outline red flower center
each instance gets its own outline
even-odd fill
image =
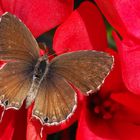
[[[88,102],[88,108],[89,106],[90,112],[94,113],[94,114],[97,118],[101,118],[105,119],[109,120],[107,119],[112,119],[116,111],[120,106],[120,105],[108,97],[104,99],[102,97],[101,98],[99,94],[95,94],[97,95],[90,95],[93,97],[88,97],[88,100],[91,100],[89,101]]]

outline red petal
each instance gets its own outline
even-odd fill
[[[0,60],[0,68],[2,68],[3,67],[5,63],[4,62]]]
[[[0,139],[2,140],[9,139],[7,140],[12,140],[13,135],[14,131],[15,116],[15,112],[14,112],[10,110],[11,111],[6,111],[4,114],[4,118],[3,116],[2,121],[0,125]],[[1,114],[0,112],[1,115],[3,109],[0,107]]]
[[[16,111],[15,121],[14,119],[15,123],[14,130],[13,139],[18,140],[18,139],[23,140],[27,139],[26,138],[26,134],[27,124],[27,110],[26,110],[24,105],[23,105],[20,110]]]
[[[108,49],[104,51],[108,52],[110,55],[114,56],[114,64],[112,69],[110,73],[105,80],[100,90],[99,94],[103,97],[104,96],[108,96],[106,95],[112,93],[110,92],[125,90],[125,88],[122,78],[122,76],[120,62],[119,58],[118,53],[112,50],[112,49]]]
[[[0,124],[0,140],[11,140],[15,139],[16,140],[16,139],[25,140],[26,138],[26,110],[22,108],[19,111],[11,109],[10,110],[6,110],[3,117],[2,122]],[[2,107],[1,110],[2,112]]]
[[[102,17],[101,16],[98,10],[92,3],[88,2],[83,2],[78,9],[74,11],[68,19],[57,29],[55,34],[54,37],[54,48],[57,53],[68,51],[85,50],[89,49],[104,50],[106,47],[107,49],[107,41],[105,28]]]
[[[24,106],[18,111],[16,111],[15,119],[14,122],[15,120],[14,131],[13,138],[11,139],[20,140],[18,139],[22,140],[25,140],[26,138],[26,134],[27,120],[27,111],[24,107]],[[11,116],[11,114],[8,115]]]
[[[140,105],[140,96],[127,92],[122,93],[124,94],[120,93],[115,93],[111,94],[111,98],[124,106],[125,106],[130,109],[136,113],[140,114],[140,109],[139,111]]]
[[[140,7],[139,0],[133,0],[135,1],[130,0],[126,0],[122,1],[118,0],[96,0],[96,2],[99,7],[108,20],[116,30],[120,32],[121,34],[125,36],[125,35],[130,34],[134,35],[136,37],[140,38],[140,13],[139,11]]]
[[[122,41],[121,42],[117,35],[118,34],[114,34],[114,37],[116,41],[118,49],[120,55],[122,70],[123,79],[126,85],[129,90],[136,94],[140,94],[140,44],[132,41],[133,40],[127,39],[126,39]]]
[[[0,15],[4,14],[3,13],[3,11],[1,5],[0,6]]]
[[[27,0],[20,1],[18,0],[1,0],[2,9],[5,11],[11,12],[12,13],[19,17],[28,27],[31,31],[35,37],[37,37],[41,34],[51,29],[59,24],[67,18],[72,11],[73,7],[73,0],[40,0],[42,1],[34,0],[30,0],[30,2]]]

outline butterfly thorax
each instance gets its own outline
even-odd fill
[[[32,84],[30,89],[28,93],[28,95],[26,99],[26,108],[29,107],[34,100],[38,92],[39,87],[42,81],[45,77],[48,71],[48,67],[49,63],[47,55],[46,54],[44,55],[39,58],[38,58],[37,62],[35,66],[33,75]]]

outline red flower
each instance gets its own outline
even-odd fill
[[[129,92],[125,87],[122,80],[120,61],[117,53],[110,51],[109,51],[115,58],[115,63],[114,67],[112,71],[105,81],[100,90],[96,94],[89,97],[85,98],[85,103],[82,111],[80,117],[77,133],[77,140],[94,140],[92,139],[99,140],[129,140],[136,139],[136,140],[140,139],[139,131],[140,131],[139,123],[140,121],[140,112],[138,108],[140,107],[140,97]]]
[[[122,78],[122,74],[119,57],[117,53],[108,49],[107,48],[107,44],[105,43],[97,45],[91,45],[91,41],[95,42],[95,38],[94,33],[98,32],[98,35],[96,37],[97,44],[102,42],[102,41],[106,40],[106,36],[104,31],[104,27],[103,22],[99,13],[94,5],[87,2],[85,7],[85,3],[79,7],[82,9],[77,11],[82,15],[82,19],[84,22],[86,28],[87,35],[93,39],[85,46],[85,38],[84,40],[85,35],[77,34],[78,29],[82,29],[84,31],[85,28],[77,28],[77,26],[73,23],[79,23],[81,27],[81,21],[80,24],[78,18],[75,18],[76,15],[79,16],[79,14],[73,12],[69,19],[62,25],[57,30],[54,38],[54,42],[55,41],[59,41],[54,43],[57,47],[54,46],[58,52],[62,50],[68,46],[70,51],[81,49],[90,49],[103,50],[108,52],[115,56],[115,65],[111,73],[106,80],[101,89],[96,95],[92,95],[91,97],[86,97],[89,99],[84,99],[85,101],[79,120],[77,135],[77,140],[93,140],[93,139],[97,140],[122,139],[124,140],[139,139],[140,137],[138,132],[140,128],[136,123],[139,123],[140,119],[139,120],[140,113],[137,107],[140,106],[139,102],[139,98],[128,91],[124,85]],[[68,29],[71,27],[69,23],[73,24],[72,32],[69,36],[65,33],[70,30]],[[61,31],[60,35],[57,33],[57,31]],[[82,12],[83,9],[89,12]],[[95,23],[94,28],[91,24]],[[94,15],[93,19],[90,15]],[[63,34],[66,34],[64,39]],[[93,32],[90,32],[92,29],[93,28]],[[57,40],[55,37],[59,37]],[[102,44],[103,48],[100,48]],[[85,23],[90,23],[86,25]],[[83,37],[81,40],[81,35]],[[93,33],[91,37],[91,33]],[[79,42],[76,40],[80,40]],[[106,109],[110,109],[109,111]],[[71,40],[68,39],[71,38]],[[84,9],[83,7],[84,4]]]
[[[109,1],[100,0],[96,0],[96,2],[99,7],[110,23],[120,34],[123,39],[122,38],[122,42],[114,33],[114,35],[117,45],[121,61],[122,70],[122,74],[123,78],[125,84],[129,90],[136,94],[140,94],[140,58],[139,60],[140,50],[140,13],[139,11],[140,5],[138,0],[132,1],[128,0],[126,1],[112,0],[114,1],[107,0]]]
[[[17,15],[27,25],[34,35],[36,37],[50,29],[55,26],[61,23],[65,20],[65,22],[58,27],[54,36],[53,47],[58,54],[64,51],[73,51],[87,49],[92,49],[105,51],[115,56],[115,64],[113,69],[98,93],[89,97],[83,98],[78,90],[77,93],[79,96],[79,100],[77,109],[74,115],[68,120],[64,123],[58,126],[48,127],[42,127],[38,120],[34,119],[31,119],[32,106],[28,109],[28,113],[23,107],[18,111],[10,110],[5,113],[2,123],[0,125],[0,139],[9,139],[26,139],[35,140],[46,139],[46,134],[52,133],[66,128],[72,124],[75,120],[79,119],[77,135],[77,140],[89,140],[93,139],[100,140],[108,140],[115,139],[130,140],[134,139],[139,140],[140,138],[139,133],[140,129],[139,125],[140,119],[140,112],[138,108],[140,107],[140,102],[139,104],[140,97],[134,94],[130,93],[126,88],[122,79],[122,74],[125,69],[120,67],[120,62],[128,67],[128,63],[124,61],[126,59],[120,59],[117,53],[107,48],[107,41],[105,27],[101,16],[97,8],[93,4],[89,2],[85,2],[81,4],[79,8],[76,10],[68,17],[69,13],[72,11],[72,7],[73,1],[71,0],[64,1],[56,0],[52,2],[51,0],[40,2],[39,4],[37,0],[32,0],[29,2],[26,0],[20,2],[13,0],[1,0],[0,13],[7,11]],[[123,35],[128,36],[129,32],[128,29],[124,28],[124,32],[121,27],[117,26],[118,29]],[[41,129],[43,135],[41,139],[40,133]],[[116,40],[122,45],[116,36]],[[55,10],[55,14],[51,11]],[[123,52],[121,56],[125,56]],[[85,102],[82,104],[81,100]],[[67,138],[66,134],[64,138]],[[66,21],[66,16],[68,18]],[[48,3],[50,4],[48,7]]]
[[[125,87],[124,83],[126,84],[128,79],[132,83],[131,87],[136,90],[135,92],[138,94],[139,86],[139,73],[140,66],[139,68],[138,54],[139,56],[138,46],[134,47],[134,42],[125,39],[122,43],[116,36],[116,38],[119,48],[119,54],[110,50],[106,49],[104,50],[115,56],[115,62],[114,67],[112,71],[105,81],[100,90],[96,95],[93,95],[84,99],[85,102],[81,113],[78,125],[77,136],[77,140],[94,140],[92,139],[99,140],[130,140],[134,139],[139,140],[140,138],[139,132],[140,130],[139,124],[140,122],[140,113],[139,109],[140,105],[140,96],[134,95]],[[108,19],[121,34],[124,37],[132,37],[132,34],[128,32],[128,27],[126,31],[126,29],[122,23],[118,14],[113,8],[113,2],[100,1],[96,0],[97,4],[99,5],[101,9]],[[127,45],[133,45],[131,49]],[[121,62],[121,67],[120,65]],[[123,76],[123,81],[122,79]],[[134,79],[129,79],[132,78]]]

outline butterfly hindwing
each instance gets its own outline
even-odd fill
[[[10,63],[6,64],[0,71],[0,100],[2,104],[5,104],[6,101],[8,101],[8,104],[4,107],[9,108],[14,108],[19,109],[21,106],[23,102],[23,101],[26,97],[28,91],[29,91],[31,85],[33,72],[32,74],[32,68],[27,66],[26,68],[25,65],[21,63],[16,62]]]
[[[35,102],[33,110],[33,115],[37,117],[41,120],[42,123],[46,123],[49,125],[54,125],[59,123],[63,121],[72,115],[70,115],[75,109],[76,102],[77,100],[75,92],[73,89],[64,78],[59,76],[60,75],[51,74],[53,75],[47,75],[46,77],[42,82],[38,91],[38,94],[35,100]]]

